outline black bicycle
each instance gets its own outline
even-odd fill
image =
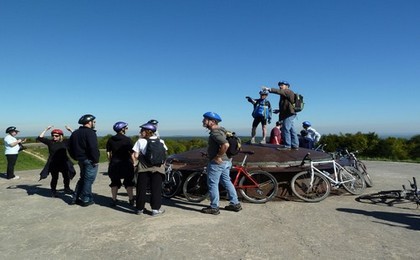
[[[182,185],[182,173],[178,170],[173,170],[172,167],[172,161],[168,161],[170,162],[166,163],[165,177],[162,183],[162,196],[166,198],[171,198],[178,194],[180,192]]]
[[[356,198],[356,201],[364,203],[377,204],[381,204],[389,206],[393,206],[397,204],[410,203],[416,203],[418,210],[420,203],[420,191],[417,185],[415,176],[413,178],[413,182],[409,181],[410,189],[406,189],[405,185],[402,185],[403,190],[394,190],[380,191],[380,192],[363,195]]]

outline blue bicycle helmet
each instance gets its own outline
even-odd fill
[[[118,133],[119,132],[124,128],[128,126],[129,125],[125,122],[119,121],[120,122],[116,122],[113,127],[113,130]]]
[[[290,84],[286,81],[280,81],[279,83],[278,81],[278,86],[283,85],[288,85],[286,86],[290,87]]]
[[[215,120],[219,122],[223,121],[222,120],[221,118],[217,113],[213,112],[205,112],[207,113],[203,114],[203,117],[208,119]]]
[[[78,123],[83,125],[91,121],[95,120],[96,117],[90,114],[86,114],[84,115],[79,119]]]
[[[304,121],[302,124],[303,126],[307,126],[310,127],[311,125],[312,124],[308,121]]]
[[[260,91],[259,94],[262,95],[268,95],[268,92],[266,91]]]
[[[156,128],[153,124],[149,123],[148,123],[141,125],[140,128],[143,129],[151,130],[152,132],[156,132]]]

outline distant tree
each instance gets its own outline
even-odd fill
[[[419,160],[420,158],[420,135],[417,135],[408,140],[407,144],[409,151],[409,157],[414,160]]]

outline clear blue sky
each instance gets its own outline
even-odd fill
[[[202,113],[215,110],[223,119],[222,125],[243,135],[250,135],[252,105],[246,101],[245,96],[257,97],[262,84],[275,88],[279,80],[287,80],[293,90],[304,95],[306,103],[305,110],[298,115],[297,123],[300,130],[301,121],[309,120],[320,133],[336,133],[376,132],[381,135],[396,134],[420,134],[420,0],[344,0],[256,1],[240,0],[141,1],[75,0],[70,1],[42,0],[0,0],[0,85],[1,89],[0,130],[12,125],[19,127],[22,136],[36,135],[49,124],[62,129],[67,124],[77,129],[77,119],[86,112],[97,116],[97,130],[100,135],[112,134],[112,124],[120,120],[128,122],[131,136],[137,134],[139,125],[152,118],[159,120],[161,135],[207,135],[201,125]],[[267,97],[275,107],[278,103],[279,96],[273,94]]]

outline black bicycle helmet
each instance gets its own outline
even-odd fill
[[[128,126],[129,125],[125,122],[119,121],[120,122],[116,122],[113,127],[113,130],[118,133],[119,132],[124,128]]]
[[[153,119],[150,120],[146,123],[154,124],[152,125],[157,125],[159,122],[157,120]]]
[[[16,131],[14,132],[19,132],[19,130],[17,130],[15,126],[11,126],[7,128],[5,132],[9,134],[11,132]]]
[[[84,115],[79,119],[78,123],[83,125],[91,121],[95,120],[96,117],[90,114],[86,114]]]
[[[221,118],[217,113],[213,112],[205,112],[207,113],[203,114],[203,117],[208,119],[215,120],[219,122],[223,121],[222,120]]]

